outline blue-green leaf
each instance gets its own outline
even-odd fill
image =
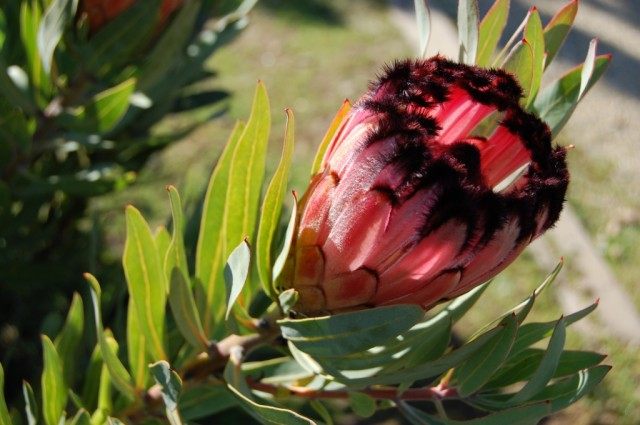
[[[174,412],[178,407],[178,403],[182,389],[182,381],[176,372],[170,368],[169,362],[164,361],[159,361],[148,366],[156,383],[161,386],[161,392],[163,400],[167,409]]]
[[[547,57],[545,66],[548,66],[552,62],[567,36],[572,26],[576,16],[578,7],[578,0],[572,0],[564,6],[556,13],[545,27],[544,30],[544,35]]]
[[[561,355],[564,347],[566,331],[564,318],[561,318],[557,323],[550,339],[548,347],[536,371],[522,389],[515,394],[509,401],[510,404],[516,405],[529,400],[541,391],[553,377],[560,360]]]
[[[364,350],[372,347],[407,330],[421,319],[424,314],[421,308],[414,305],[397,305],[384,307],[315,318],[299,319],[284,319],[277,322],[281,328],[283,337],[295,344],[299,349],[312,355],[329,356],[340,356]]]

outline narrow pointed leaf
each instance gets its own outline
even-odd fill
[[[276,299],[277,295],[273,283],[273,271],[271,254],[274,237],[279,224],[282,205],[284,199],[294,146],[294,137],[295,125],[293,111],[286,109],[287,119],[281,159],[277,169],[267,189],[262,206],[256,243],[256,262],[259,275],[264,290],[272,299]]]
[[[196,252],[196,273],[197,283],[200,287],[197,302],[206,334],[209,335],[214,318],[224,307],[223,302],[225,289],[222,272],[226,258],[223,259],[223,222],[230,167],[233,153],[244,130],[244,124],[237,122],[224,150],[219,159],[209,181],[204,201]]]
[[[148,368],[149,358],[146,346],[146,339],[140,327],[137,310],[134,301],[131,297],[128,302],[127,315],[127,349],[129,366],[136,388],[140,389],[145,388],[148,377]]]
[[[148,225],[138,210],[129,205],[126,210],[127,238],[125,244],[123,256],[123,265],[130,295],[134,302],[134,306],[141,332],[145,337],[148,352],[154,360],[166,358],[164,347],[164,321],[166,298],[166,279],[155,243]]]
[[[476,64],[480,66],[488,66],[491,62],[495,50],[506,25],[510,6],[510,0],[496,0],[481,21],[479,31],[478,52],[476,60]]]
[[[227,305],[225,318],[228,318],[231,311],[236,301],[240,295],[248,277],[250,265],[250,249],[246,240],[238,245],[232,252],[227,261],[224,272],[225,282],[227,291],[226,304]]]
[[[272,270],[274,285],[277,285],[286,265],[286,261],[289,255],[290,249],[292,245],[295,233],[297,222],[297,200],[294,191],[293,198],[292,209],[290,213],[290,216],[281,247],[277,257],[274,262]]]
[[[43,359],[44,368],[43,369],[41,382],[42,394],[42,408],[44,420],[47,425],[58,425],[63,414],[67,400],[67,393],[68,389],[64,381],[62,362],[56,350],[54,345],[46,335],[42,335]]]
[[[102,134],[107,133],[115,127],[129,108],[130,104],[130,99],[135,90],[136,82],[135,78],[131,78],[94,96],[88,104],[68,113],[60,115],[58,119],[61,124],[77,131],[93,132],[97,131]]]
[[[565,322],[563,317],[557,323],[548,345],[547,349],[536,371],[522,389],[509,400],[511,404],[516,405],[531,399],[542,390],[553,377],[560,360],[564,345],[566,332],[565,331]]]
[[[2,366],[0,363],[0,423],[9,425],[13,424],[4,398],[4,371]]]
[[[588,393],[599,384],[612,367],[610,366],[596,366],[581,371],[572,377],[553,384],[546,388],[535,397],[536,399],[547,400],[551,399],[551,411],[555,413],[567,407]]]
[[[534,110],[550,127],[554,136],[557,135],[568,121],[580,99],[581,76],[583,73],[583,64],[571,70],[562,77],[548,86],[541,90],[534,103]],[[593,71],[586,86],[582,91],[582,98],[597,80],[601,77],[611,61],[611,55],[600,55],[595,58],[593,66]]]
[[[550,64],[555,57],[565,40],[572,26],[576,16],[578,8],[578,0],[571,0],[556,13],[545,27],[544,30],[544,36],[547,55],[546,67]]]
[[[74,293],[65,324],[62,330],[55,340],[55,347],[62,361],[65,381],[70,386],[73,384],[75,375],[78,355],[78,348],[82,341],[84,329],[84,312],[82,300],[78,293]]]
[[[28,425],[37,425],[39,420],[39,413],[38,406],[33,390],[31,386],[27,381],[23,381],[23,396],[25,404],[25,413],[27,420]]]
[[[169,301],[174,317],[177,326],[184,338],[196,349],[203,350],[207,349],[207,338],[204,332],[197,310],[194,298],[190,287],[184,279],[183,274],[175,267],[171,276],[171,286],[169,294]]]
[[[343,103],[331,122],[327,131],[320,144],[315,156],[311,170],[311,176],[313,176],[319,172],[321,172],[322,165],[325,153],[328,148],[331,141],[338,130],[343,123],[347,115],[351,108],[351,104],[347,98]]]
[[[96,327],[97,337],[102,355],[102,357],[108,369],[114,385],[127,399],[134,400],[136,393],[130,375],[117,356],[111,349],[108,342],[103,329],[101,312],[100,307],[100,298],[101,292],[99,284],[95,277],[87,273],[84,276],[90,286],[90,291]]]
[[[430,36],[431,26],[431,20],[430,11],[426,0],[414,0],[414,5],[419,36],[418,55],[419,57],[426,58]]]
[[[587,89],[591,80],[594,70],[595,66],[595,62],[598,39],[593,39],[590,43],[587,55],[583,64],[580,80],[580,88],[578,94],[579,101],[583,96]]]
[[[181,200],[178,192],[175,187],[170,185],[167,189],[170,199],[172,215],[172,232],[171,241],[167,250],[167,255],[160,258],[164,263],[164,272],[169,280],[174,267],[177,267],[182,274],[183,279],[187,284],[189,281],[189,273],[184,243],[184,228],[185,224]]]
[[[502,329],[486,344],[461,366],[457,368],[455,376],[459,383],[458,391],[464,397],[470,395],[483,387],[483,386],[500,367],[505,361],[514,342],[517,330],[518,324],[515,314],[513,314],[504,319]]]
[[[515,75],[517,80],[521,86],[523,91],[523,97],[521,102],[524,106],[528,102],[534,82],[534,54],[533,47],[527,39],[522,39],[511,51],[504,65],[505,70]]]
[[[475,63],[478,49],[479,27],[479,12],[477,0],[459,0],[458,5],[458,11],[457,20],[460,48],[459,59],[460,61],[471,65]]]
[[[86,410],[82,409],[80,409],[73,418],[70,423],[70,425],[91,425],[91,418]]]
[[[53,54],[62,36],[64,30],[69,23],[73,22],[78,4],[78,0],[53,0],[49,5],[46,11],[38,29],[37,39],[39,52],[45,71],[48,75],[51,71]]]
[[[541,85],[545,62],[545,44],[542,23],[540,15],[537,9],[533,8],[530,14],[524,30],[524,34],[525,38],[531,47],[532,57],[531,83],[529,89],[525,93],[524,106],[529,107],[532,103],[539,90]]]

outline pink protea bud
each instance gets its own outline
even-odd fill
[[[512,76],[501,70],[491,70],[450,62],[438,56],[427,60],[403,61],[390,66],[354,106],[340,125],[326,151],[321,172],[315,176],[301,202],[299,225],[291,259],[293,263],[291,284],[300,294],[298,310],[310,314],[402,303],[418,304],[425,308],[459,295],[492,278],[514,260],[530,242],[554,224],[561,211],[569,179],[563,148],[552,148],[549,128],[539,119],[520,108],[521,89]]]
[[[86,14],[91,31],[95,32],[122,13],[128,8],[134,4],[137,0],[83,0],[80,4],[80,14]],[[159,20],[162,25],[173,12],[182,5],[183,0],[164,0],[161,7]]]

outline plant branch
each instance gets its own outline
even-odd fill
[[[399,394],[397,388],[389,387],[359,390],[359,392],[366,394],[375,399],[415,401],[438,400],[457,398],[458,394],[455,388],[437,386],[435,387],[411,388]],[[257,381],[247,377],[247,382],[250,388],[259,391],[280,396],[283,394],[283,390],[288,391],[290,395],[301,398],[310,399],[348,399],[350,392],[345,390],[337,390],[333,391],[321,390],[316,390],[304,387],[292,386],[288,386],[284,387]]]

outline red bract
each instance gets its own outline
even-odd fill
[[[410,303],[428,307],[466,292],[496,275],[515,259],[529,243],[556,222],[561,211],[569,179],[564,148],[552,148],[549,128],[539,119],[520,108],[521,89],[512,76],[501,70],[489,70],[455,63],[436,57],[426,60],[400,62],[388,68],[355,105],[340,125],[325,153],[322,172],[314,177],[301,203],[302,210],[294,249],[293,286],[300,294],[298,310],[310,314],[391,304]]]
[[[80,6],[81,13],[86,14],[91,31],[96,31],[119,15],[137,1],[135,0],[82,0]],[[161,7],[160,14],[160,22],[164,22],[171,14],[175,10],[182,5],[183,0],[164,0]]]

